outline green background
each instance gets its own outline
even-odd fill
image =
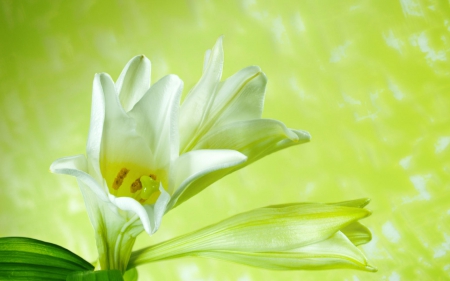
[[[57,243],[92,261],[97,257],[94,238],[81,195],[73,178],[50,174],[48,168],[53,160],[60,157],[84,153],[89,123],[91,90],[94,73],[107,71],[115,80],[127,61],[136,54],[145,54],[152,62],[152,82],[170,73],[178,74],[185,83],[184,95],[201,76],[204,53],[220,35],[224,35],[225,66],[224,79],[247,65],[259,65],[269,79],[265,103],[264,117],[282,120],[288,127],[309,130],[313,137],[310,143],[279,152],[225,178],[166,215],[161,228],[152,238],[142,233],[135,246],[141,247],[185,233],[241,212],[266,205],[298,201],[330,202],[365,197],[373,199],[369,207],[374,214],[363,221],[373,232],[373,241],[361,248],[379,272],[370,273],[348,270],[317,272],[296,271],[281,272],[258,269],[222,261],[197,258],[185,258],[146,265],[139,268],[141,280],[440,280],[450,279],[450,112],[450,57],[450,10],[448,1],[392,0],[356,1],[352,0],[292,1],[144,1],[0,1],[0,236],[27,236]]]

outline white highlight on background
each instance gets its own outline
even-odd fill
[[[444,136],[446,137],[442,137],[438,138],[438,139],[435,145],[435,152],[436,154],[440,153],[445,150],[450,143],[450,136]]]
[[[399,233],[390,221],[389,221],[382,225],[382,232],[383,234],[388,240],[389,241],[393,243],[397,243],[400,239],[401,238]]]
[[[390,30],[389,31],[387,34],[383,33],[383,37],[385,41],[388,46],[393,48],[397,50],[401,54],[402,54],[402,50],[401,49],[404,44],[401,40],[395,37],[393,32],[394,31]]]
[[[445,256],[448,251],[450,251],[450,235],[448,235],[444,233],[444,236],[445,240],[439,247],[434,249],[434,258],[437,258]]]
[[[343,59],[342,58],[346,57],[346,50],[350,44],[350,41],[346,41],[343,45],[339,46],[331,51],[330,63],[334,63],[339,61]]]
[[[400,0],[401,5],[403,12],[405,16],[423,16],[423,12],[421,7],[417,0]]]
[[[388,85],[389,91],[390,89],[393,94],[395,99],[400,100],[402,100],[404,96],[404,95],[400,89],[399,89],[398,85],[395,84],[391,81],[388,82]]]
[[[399,163],[405,170],[409,168],[411,164],[412,156],[413,155],[408,155],[410,156],[407,156],[400,160]]]
[[[400,280],[400,275],[396,272],[394,271],[389,277],[389,281],[400,281],[401,279]]]
[[[432,176],[428,174],[423,176],[421,175],[410,176],[410,180],[413,184],[416,189],[419,193],[418,199],[425,200],[430,200],[431,196],[426,189],[426,183],[430,177]]]

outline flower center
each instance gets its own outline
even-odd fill
[[[156,173],[143,173],[138,170],[142,169],[136,169],[124,167],[119,170],[119,171],[114,178],[108,185],[112,194],[119,197],[131,197],[137,200],[142,204],[150,204],[155,203],[160,194],[159,187],[164,178],[158,176]]]

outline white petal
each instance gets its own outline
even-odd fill
[[[197,141],[214,128],[238,121],[260,118],[262,113],[264,99],[265,89],[267,81],[266,77],[256,65],[243,69],[222,83],[215,93],[210,93],[215,97],[204,110],[202,118],[197,125],[197,129],[194,136],[189,139],[184,138],[184,127],[180,127],[183,137],[181,141],[183,152],[190,150],[195,146]],[[193,114],[186,110],[181,110],[181,120],[185,120],[184,124],[196,121],[187,117]]]
[[[107,192],[100,183],[95,180],[91,175],[87,173],[87,163],[86,159],[84,155],[76,155],[76,156],[61,158],[56,160],[52,163],[50,167],[50,171],[54,173],[70,175],[75,177],[81,182],[91,189],[91,190],[100,200],[104,201],[108,201]]]
[[[153,231],[153,233],[157,231],[161,223],[163,215],[164,215],[167,209],[167,206],[171,198],[171,196],[166,191],[163,187],[162,184],[159,189],[161,193],[156,202],[154,206],[154,215],[155,225]]]
[[[155,162],[158,168],[166,168],[178,155],[179,146],[178,127],[178,111],[180,98],[183,86],[183,82],[175,75],[168,75],[163,78],[153,85],[143,98],[138,102],[129,114],[136,120],[138,133],[145,138],[148,146],[153,153]]]
[[[208,64],[210,55],[211,55],[211,51],[210,49],[205,52],[204,62],[203,69],[203,73],[205,73],[207,69]]]
[[[191,151],[182,155],[177,159],[172,168],[169,185],[169,192],[173,194],[171,201],[169,204],[170,207],[176,203],[178,197],[185,192],[189,193],[190,191],[188,187],[194,181],[209,173],[237,165],[246,161],[247,157],[239,152],[231,150],[198,150],[194,151]],[[199,190],[191,191],[197,193]]]
[[[223,82],[218,92],[210,111],[210,114],[216,114],[218,117],[210,117],[210,119],[218,118],[216,126],[236,121],[261,118],[263,107],[267,79],[265,75],[258,66],[250,66],[241,70]]]
[[[111,187],[113,181],[122,167],[134,170],[146,168],[150,169],[152,165],[153,156],[144,138],[139,135],[136,131],[136,125],[135,120],[126,114],[121,105],[116,94],[112,80],[107,74],[101,74],[100,79],[105,97],[105,106],[106,108],[101,150],[101,169],[103,176]],[[123,165],[133,165],[131,166],[125,166]]]
[[[126,211],[130,211],[138,215],[141,221],[145,231],[148,233],[151,233],[151,226],[150,219],[146,210],[145,209],[139,202],[132,198],[128,197],[116,197],[112,195],[109,195],[109,198],[113,204],[114,204],[120,209]]]
[[[248,157],[247,165],[260,158],[276,151],[290,146],[304,143],[310,141],[310,136],[308,132],[289,129],[282,123],[276,120],[266,119],[255,119],[246,121],[236,122],[223,126],[215,128],[206,134],[197,144],[193,149],[229,149],[236,150],[244,154]]]
[[[189,190],[178,197],[176,205],[179,205],[217,180],[228,174],[245,166],[269,154],[281,149],[306,142],[310,139],[309,132],[293,130],[286,128],[280,121],[265,119],[256,119],[242,122],[237,122],[216,128],[212,130],[197,143],[195,150],[202,149],[227,149],[236,150],[244,154],[248,157],[247,161],[240,164],[212,172],[200,178],[193,181]]]
[[[116,88],[120,98],[120,101],[125,111],[127,112],[133,108],[133,107],[141,98],[150,87],[151,63],[144,55],[139,55],[141,56],[136,56],[129,61],[122,71],[116,83]]]
[[[169,202],[171,197],[170,196],[163,187],[161,184],[159,189],[161,193],[157,200],[155,204],[151,205],[144,205],[144,207],[149,215],[151,219],[151,231],[146,233],[151,234],[152,234],[156,232],[159,228],[162,220],[162,218],[165,213],[167,209],[167,205]]]
[[[92,95],[91,114],[90,124],[87,143],[86,150],[88,161],[88,171],[97,181],[101,181],[102,178],[99,163],[103,128],[105,117],[105,101],[103,88],[102,84],[100,80],[100,74],[96,74],[94,78]]]
[[[180,113],[180,127],[182,131],[180,135],[181,139],[181,146],[182,148],[186,146],[189,140],[193,138],[198,128],[202,123],[205,116],[214,100],[214,93],[221,78],[223,65],[223,59],[222,36],[217,41],[210,53],[206,54],[205,58],[209,59],[205,64],[204,69],[204,73],[199,81],[189,93],[182,105]]]

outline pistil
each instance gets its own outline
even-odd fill
[[[140,203],[144,203],[152,194],[158,191],[160,183],[159,182],[155,180],[157,176],[152,175],[148,176],[143,176],[139,179],[142,185],[142,192],[140,193],[140,197],[139,201]]]

